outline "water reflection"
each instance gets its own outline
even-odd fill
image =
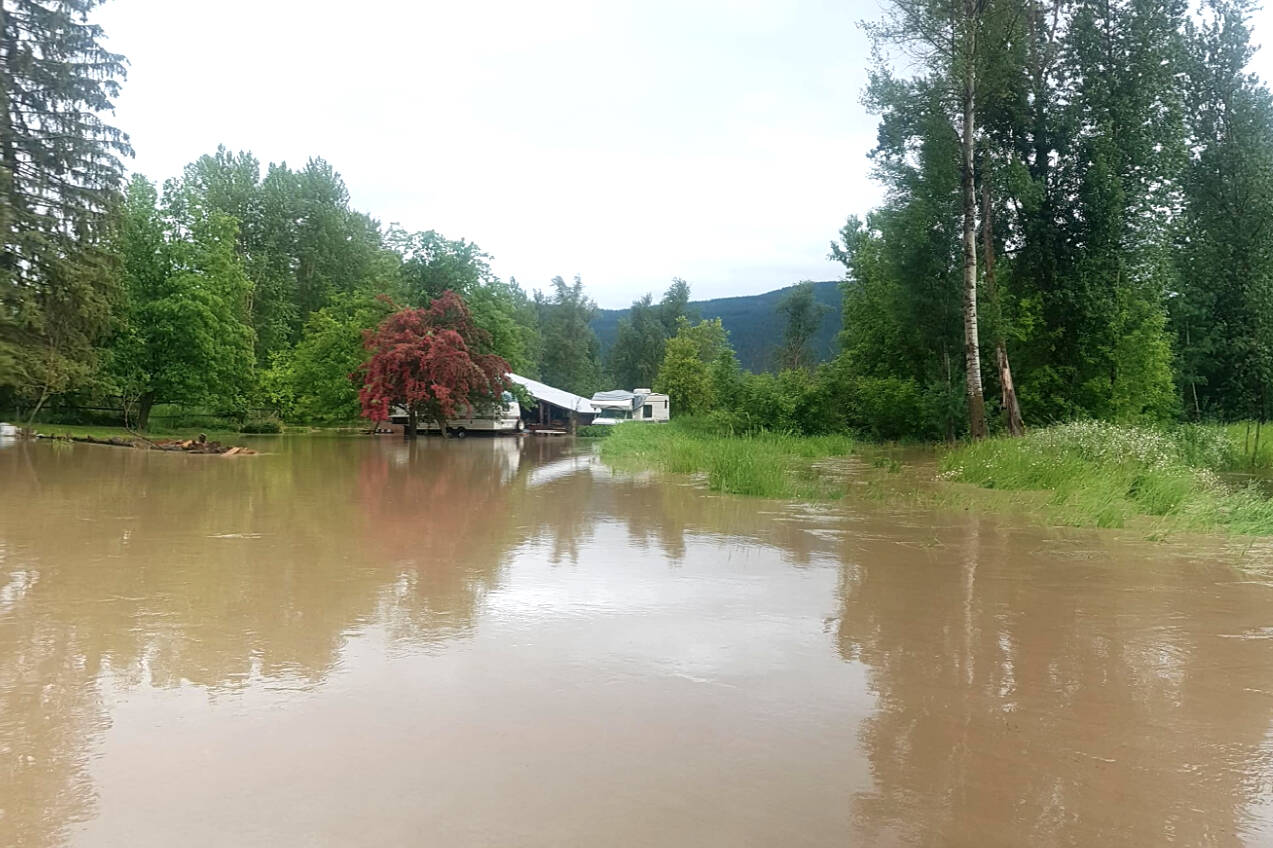
[[[237,844],[332,840],[343,827],[354,841],[437,828],[448,844],[601,842],[623,833],[635,844],[828,844],[1255,844],[1269,840],[1271,775],[1273,580],[1213,543],[1150,545],[1101,533],[1060,534],[989,521],[853,504],[822,508],[713,496],[682,482],[618,475],[561,439],[471,439],[466,442],[278,439],[267,456],[233,459],[21,444],[0,454],[0,844],[159,844],[191,823],[163,821],[197,800],[246,829],[232,833]],[[212,787],[153,776],[189,760],[222,781]],[[401,794],[462,802],[375,806]],[[272,783],[251,783],[265,761],[276,771]]]
[[[1207,557],[1085,533],[1053,536],[974,518],[937,529],[934,544],[899,555],[905,536],[854,547],[843,581],[844,608],[837,627],[841,654],[867,666],[878,707],[860,729],[864,753],[872,762],[876,789],[855,799],[856,816],[873,844],[1190,845],[1263,845],[1273,839],[1267,807],[1273,770],[1268,741],[1273,713],[1273,672],[1266,630],[1273,596],[1268,584],[1232,566],[1236,558],[1210,543]]]

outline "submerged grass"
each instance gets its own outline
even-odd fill
[[[1251,457],[1235,439],[1233,427],[1191,425],[1168,429],[1126,426],[1097,422],[1075,422],[1034,431],[1021,439],[997,438],[955,448],[941,459],[942,478],[990,489],[1042,492],[1041,508],[1046,519],[1079,526],[1123,527],[1138,517],[1148,517],[1164,530],[1226,531],[1259,535],[1273,533],[1273,502],[1254,482],[1228,483],[1220,474],[1251,468]]]
[[[810,437],[765,433],[746,436],[724,436],[691,418],[663,424],[634,422],[615,426],[611,435],[601,444],[601,457],[616,467],[632,469],[652,469],[672,473],[705,475],[709,490],[735,494],[774,498],[825,499],[838,497],[843,491],[833,480],[819,473],[813,464],[820,459],[852,453],[853,440],[845,435]]]

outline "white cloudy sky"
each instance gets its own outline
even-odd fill
[[[355,206],[383,221],[474,240],[495,257],[495,270],[533,288],[578,273],[601,306],[623,306],[645,291],[661,291],[674,275],[688,279],[697,298],[757,293],[805,279],[838,279],[839,267],[826,260],[828,245],[849,213],[865,213],[881,195],[868,176],[875,121],[860,105],[868,46],[856,22],[879,14],[878,0],[733,0],[569,0],[565,2],[392,0],[113,0],[95,13],[110,42],[132,62],[115,121],[133,137],[136,170],[161,181],[219,143],[299,167],[309,156],[324,156],[344,175]],[[1255,35],[1272,30],[1273,14],[1260,13]],[[1266,54],[1256,67],[1273,69]]]

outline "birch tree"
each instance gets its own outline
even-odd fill
[[[927,79],[945,92],[945,107],[958,135],[961,212],[962,283],[965,386],[968,410],[969,435],[974,439],[984,438],[987,433],[981,365],[978,301],[976,147],[977,135],[977,99],[980,70],[990,45],[985,30],[989,0],[890,0],[884,21],[867,28],[881,57],[891,50],[898,50],[919,62]]]

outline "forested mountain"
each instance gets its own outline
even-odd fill
[[[691,301],[686,311],[703,319],[720,319],[742,367],[754,371],[767,371],[776,369],[777,356],[782,340],[779,304],[795,287],[790,286],[756,295]],[[836,340],[842,324],[840,283],[833,281],[823,281],[812,284],[816,301],[825,307],[818,329],[810,345],[816,359],[823,362],[836,354]],[[630,309],[600,309],[591,324],[600,342],[603,356],[608,354],[615,341],[620,320],[630,313]]]

